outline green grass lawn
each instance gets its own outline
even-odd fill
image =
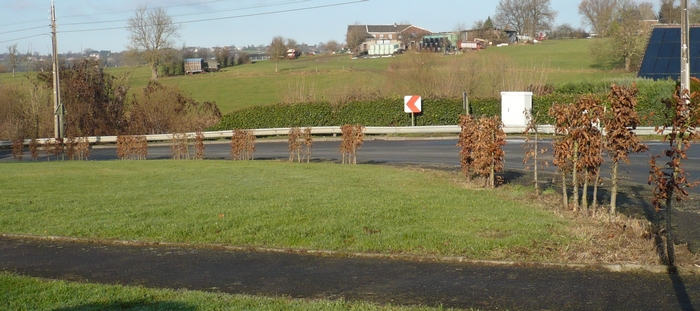
[[[309,310],[398,310],[447,310],[440,308],[415,307],[381,306],[363,302],[349,302],[338,300],[306,300],[286,298],[273,298],[245,295],[236,295],[183,290],[157,289],[150,289],[142,287],[92,284],[37,279],[0,272],[0,309],[5,310],[164,310]]]
[[[339,251],[455,255],[489,259],[540,245],[563,245],[570,242],[565,221],[522,200],[529,190],[513,188],[508,191],[468,190],[450,180],[456,177],[445,173],[428,173],[373,165],[301,164],[265,161],[238,162],[230,161],[163,161],[62,162],[10,163],[2,165],[0,208],[0,230],[4,233],[67,236],[89,238],[193,243],[220,243],[232,245],[283,248],[335,250]]]

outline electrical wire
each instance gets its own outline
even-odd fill
[[[185,24],[201,22],[241,18],[276,14],[293,12],[317,9],[331,7],[347,5],[363,2],[370,1],[368,0],[355,0],[353,1],[349,1],[338,3],[299,8],[265,12],[247,14],[231,16],[211,18],[192,20],[187,21],[173,22],[173,24]],[[63,33],[71,33],[84,32],[101,31],[112,30],[125,29],[129,28],[125,26],[121,26],[119,27],[113,27],[90,29],[68,30],[60,31]]]
[[[199,15],[220,13],[243,10],[254,9],[269,7],[307,2],[312,0],[298,0],[292,1],[275,3],[264,5],[260,5],[245,7],[229,9],[213,11],[206,12],[192,13],[176,15],[170,15],[170,17],[182,17]],[[119,20],[114,20],[102,21],[90,22],[68,23],[62,23],[61,26],[87,25],[88,24],[99,24],[119,22],[128,22],[129,19],[121,19]],[[133,12],[132,10],[128,12]]]
[[[17,38],[10,40],[0,41],[0,44],[9,42],[21,40],[31,38],[37,37],[45,35],[51,35],[48,33],[40,33],[42,34],[38,34],[24,37],[18,38]]]
[[[58,17],[59,20],[68,19],[79,17],[91,17],[103,15],[109,15],[125,13],[131,13],[135,10],[125,10],[123,11],[113,11],[100,13],[84,14],[77,15],[59,16]],[[253,5],[236,9],[224,10],[227,11],[261,8],[279,5],[291,4],[312,0],[305,0],[301,1],[297,0],[295,1],[281,2],[270,4],[257,5]],[[212,0],[210,1],[200,2],[166,6],[160,6],[159,8],[165,9],[169,8],[182,7],[193,6],[214,3],[218,2],[227,1],[229,0]],[[24,24],[40,22],[44,22],[45,20],[41,19],[37,20],[26,21],[21,24]],[[115,21],[93,22],[87,22],[90,23],[97,23],[120,22],[127,20],[113,20]],[[0,24],[0,28],[3,27],[17,25],[17,23],[11,23],[7,24]],[[202,13],[196,13],[199,14],[207,14],[207,11]],[[73,23],[76,24],[83,24],[81,23]],[[22,30],[28,30],[27,28]],[[70,25],[68,24],[62,24],[65,25]]]
[[[42,25],[44,26],[39,26],[28,28],[21,29],[9,31],[4,32],[0,32],[0,35],[5,34],[17,32],[20,32],[30,30],[38,29],[46,27],[50,27],[50,25]]]

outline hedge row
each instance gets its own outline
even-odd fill
[[[220,130],[319,126],[339,126],[345,124],[362,124],[366,126],[411,126],[411,115],[403,111],[403,98],[388,98],[362,102],[353,102],[336,106],[326,102],[320,102],[293,104],[281,104],[266,106],[257,106],[241,109],[225,115],[211,130]],[[638,83],[638,112],[644,121],[642,125],[662,125],[667,108],[661,100],[670,97],[674,86],[668,83],[650,83],[642,84]],[[423,98],[422,103],[422,113],[415,115],[416,126],[443,125],[458,125],[459,116],[463,111],[461,98],[447,98],[429,99]],[[593,95],[563,94],[557,91],[551,95],[533,97],[533,112],[536,116],[539,124],[552,124],[552,119],[548,114],[549,109],[553,104],[564,103],[572,103],[582,96],[595,96],[607,103],[607,94],[599,92]],[[501,105],[499,98],[487,98],[483,99],[470,99],[470,109],[472,114],[478,116],[484,115],[489,116],[500,115]],[[604,84],[589,86],[588,90],[596,90]],[[580,90],[588,88],[578,85]]]
[[[345,124],[362,124],[366,126],[411,126],[411,115],[404,112],[404,107],[403,99],[380,99],[366,102],[355,102],[339,105],[335,105],[325,102],[319,102],[295,104],[279,104],[267,106],[258,106],[241,109],[223,116],[222,120],[211,129],[218,130],[290,127],[323,126],[337,126]],[[461,99],[422,99],[422,106],[423,112],[415,115],[416,125],[450,125],[457,124],[459,117],[463,112]],[[500,102],[496,99],[475,99],[470,102],[472,113],[490,115],[500,114]]]

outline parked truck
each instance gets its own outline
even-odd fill
[[[208,71],[208,67],[207,62],[205,62],[203,58],[188,58],[184,60],[184,70],[186,74],[190,74],[201,73]]]

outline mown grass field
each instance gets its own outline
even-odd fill
[[[363,302],[350,302],[338,300],[305,300],[286,298],[274,298],[246,295],[235,295],[184,290],[152,289],[141,287],[91,284],[61,281],[55,281],[26,277],[0,272],[0,309],[5,310],[145,310],[275,310],[301,311],[312,310],[337,311],[347,310],[408,311],[451,310],[451,309],[419,307],[381,306]]]
[[[354,59],[347,55],[304,56],[296,60],[277,62],[278,72],[275,72],[275,63],[271,61],[262,61],[250,64],[225,68],[219,72],[206,74],[168,77],[160,78],[159,82],[168,85],[176,85],[199,101],[215,101],[223,113],[250,106],[273,104],[285,101],[296,94],[312,100],[323,100],[340,93],[344,94],[363,91],[363,89],[382,89],[387,81],[387,71],[391,62],[396,62],[407,55],[400,55],[394,58]],[[597,39],[581,39],[579,40],[551,40],[532,45],[493,47],[477,52],[479,57],[489,58],[498,55],[511,59],[523,70],[536,70],[545,72],[546,83],[556,84],[589,80],[612,79],[631,77],[635,74],[598,67],[591,53],[591,46]],[[146,67],[130,68],[107,68],[108,72],[116,75],[131,72],[131,91],[141,89],[147,84],[150,77],[150,69]],[[0,84],[20,83],[27,80],[22,72],[13,78],[11,73],[2,73],[0,77]],[[458,55],[445,57],[467,57]],[[363,88],[363,84],[372,87]]]
[[[566,232],[566,221],[521,199],[530,189],[514,189],[510,191],[468,190],[461,186],[447,173],[423,173],[411,170],[369,165],[349,166],[321,163],[305,165],[284,162],[174,161],[52,162],[4,164],[0,184],[3,194],[0,198],[0,229],[3,233],[68,236],[86,238],[195,243],[219,243],[231,245],[280,248],[313,249],[361,252],[461,255],[473,258],[491,259],[516,254],[517,250],[534,248],[538,245],[566,245],[573,242]]]

